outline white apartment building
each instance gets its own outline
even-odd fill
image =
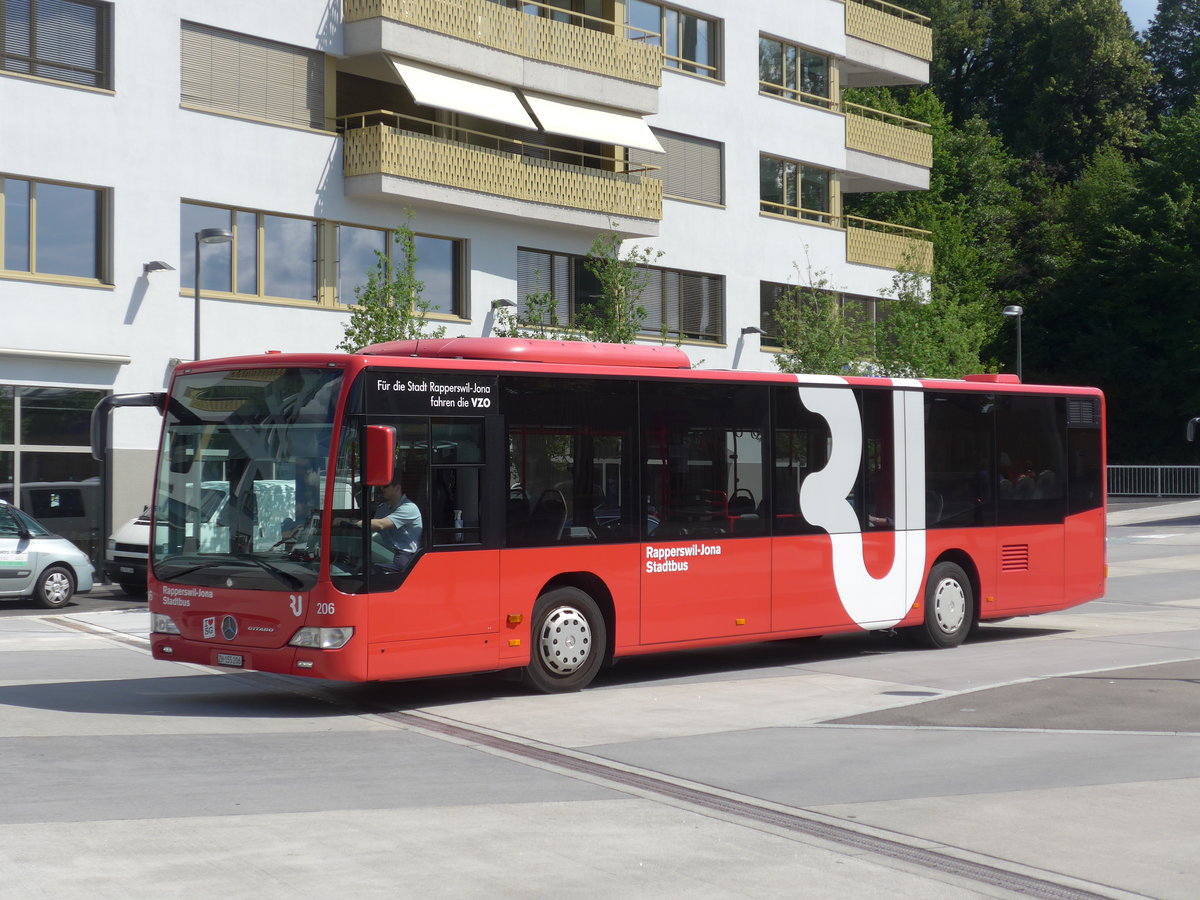
[[[50,525],[83,515],[88,526],[62,532],[97,553],[107,529],[148,503],[159,418],[147,409],[125,409],[114,417],[110,471],[102,473],[88,452],[89,411],[103,394],[162,390],[178,360],[283,350],[333,351],[375,251],[389,249],[388,230],[405,221],[417,233],[418,269],[434,317],[448,335],[487,335],[496,325],[497,302],[549,290],[565,319],[593,294],[582,260],[597,235],[614,228],[631,245],[662,252],[647,273],[645,340],[678,342],[703,368],[774,369],[770,307],[780,288],[817,273],[872,316],[901,264],[932,264],[926,234],[843,215],[843,197],[854,192],[927,189],[932,145],[922,125],[842,101],[846,86],[926,83],[931,49],[929,21],[882,0],[544,0],[0,0],[0,194],[0,305],[0,493],[29,498],[30,485],[50,485],[27,509]],[[196,235],[208,228],[226,229],[232,241],[200,245]]]

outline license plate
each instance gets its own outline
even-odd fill
[[[218,653],[216,657],[217,664],[221,665],[239,667],[243,666],[244,658],[241,654]]]
[[[119,567],[119,571],[123,573],[128,573],[132,574],[134,570],[132,567]]]

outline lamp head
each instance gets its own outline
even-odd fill
[[[144,264],[143,269],[143,275],[147,276],[154,272],[163,271],[171,271],[175,268],[163,260],[154,260]]]
[[[204,228],[196,233],[196,239],[198,243],[212,244],[219,243],[226,243],[232,241],[233,235],[229,229],[223,228]]]
[[[1003,315],[1012,317],[1013,316],[1017,317],[1022,316],[1024,311],[1022,305],[1008,305],[1002,309]]]

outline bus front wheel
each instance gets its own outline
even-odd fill
[[[926,585],[923,624],[912,628],[910,633],[919,644],[933,648],[948,648],[957,646],[963,642],[971,629],[975,614],[973,587],[968,577],[960,566],[949,562],[941,562],[931,568]]]
[[[541,596],[535,604],[531,630],[531,660],[524,672],[524,681],[535,690],[545,693],[570,692],[580,690],[592,681],[602,664],[606,643],[606,626],[599,608],[590,596],[578,588],[565,587],[552,590]]]

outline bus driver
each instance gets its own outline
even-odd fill
[[[398,473],[390,483],[381,489],[382,500],[378,505],[371,520],[372,529],[384,545],[392,550],[394,566],[404,571],[411,563],[414,556],[420,548],[423,531],[422,517],[417,505],[406,496],[401,485],[401,477]]]

